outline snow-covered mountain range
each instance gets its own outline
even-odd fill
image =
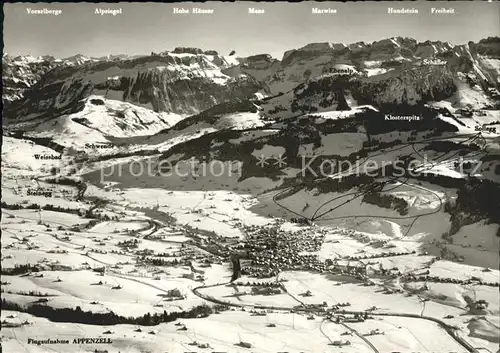
[[[110,61],[130,58],[126,55],[110,55],[98,58],[88,57],[81,54],[77,54],[67,58],[57,59],[50,55],[34,57],[30,55],[22,55],[13,57],[4,52],[3,57],[3,93],[2,97],[4,105],[23,97],[24,92],[37,82],[44,75],[53,68],[60,66],[70,66],[81,65],[89,62]]]
[[[446,42],[417,42],[413,39],[397,37],[369,43],[340,44],[314,43],[285,52],[281,61],[266,54],[243,57],[185,47],[138,57],[119,56],[100,58],[90,58],[79,55],[59,60],[52,57],[3,57],[4,79],[4,130],[12,135],[53,142],[61,148],[81,149],[93,163],[118,157],[158,154],[158,163],[165,159],[177,163],[193,157],[202,157],[208,160],[235,158],[243,163],[245,178],[266,178],[267,171],[286,184],[298,179],[293,173],[303,156],[318,156],[344,159],[367,154],[400,144],[410,144],[419,137],[425,142],[432,137],[484,133],[483,155],[472,155],[484,165],[478,170],[484,178],[497,182],[499,173],[498,158],[500,119],[499,108],[500,38],[488,38],[475,43],[454,46]],[[289,158],[289,171],[254,170],[258,150],[265,151],[270,146]],[[90,150],[84,148],[90,143],[113,143],[114,149]],[[455,165],[435,172],[462,178]],[[414,116],[416,121],[388,121],[388,116]],[[421,147],[437,151],[442,147],[425,143]],[[451,149],[460,151],[463,145],[456,140]],[[477,146],[471,144],[465,154],[472,153]],[[317,181],[306,184],[313,189]],[[397,160],[401,153],[390,157]],[[235,145],[226,141],[238,141]]]
[[[492,97],[498,98],[498,87],[500,67],[500,43],[498,38],[488,38],[475,43],[454,46],[449,43],[427,41],[419,44],[414,39],[397,37],[366,44],[362,42],[353,44],[312,43],[302,48],[286,51],[281,61],[264,54],[241,58],[219,55],[214,51],[205,51],[195,48],[182,48],[141,57],[113,56],[94,58],[77,55],[63,59],[48,57],[3,57],[4,102],[6,117],[21,117],[54,114],[73,109],[77,102],[94,94],[139,105],[156,111],[180,114],[194,114],[225,101],[251,98],[255,95],[268,96],[289,92],[302,84],[313,82],[330,85],[335,81],[328,76],[339,76],[345,73],[348,79],[337,88],[334,100],[341,101],[351,94],[360,101],[376,104],[393,103],[413,103],[449,97],[456,91],[462,82],[484,93],[484,104]]]
[[[500,154],[500,37],[459,45],[397,37],[369,43],[340,44],[315,43],[285,52],[281,61],[263,53],[244,58],[186,46],[144,56],[68,57],[3,56],[2,214],[2,290],[2,323],[6,328],[5,346],[16,352],[39,346],[30,343],[24,325],[31,324],[41,340],[56,332],[63,337],[85,334],[113,338],[112,349],[136,352],[135,347],[163,353],[165,345],[181,353],[190,345],[196,348],[308,351],[320,352],[337,345],[361,351],[425,351],[430,347],[459,352],[497,349],[499,320]],[[207,304],[217,304],[211,316]]]

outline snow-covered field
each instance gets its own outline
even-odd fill
[[[48,315],[2,310],[2,344],[8,352],[78,352],[105,349],[109,352],[192,352],[215,351],[240,352],[406,352],[469,351],[461,341],[448,332],[454,326],[459,336],[479,350],[495,351],[499,334],[498,249],[497,225],[482,220],[462,227],[445,249],[462,258],[462,263],[444,256],[442,235],[450,229],[451,221],[442,202],[456,196],[456,190],[410,179],[388,183],[379,192],[406,201],[409,212],[402,217],[395,209],[362,202],[362,196],[345,203],[356,191],[338,192],[304,188],[275,199],[285,178],[249,177],[241,181],[237,172],[226,177],[135,175],[129,164],[146,161],[141,155],[86,164],[74,180],[87,180],[84,198],[77,201],[78,187],[47,182],[53,166],[63,170],[71,165],[71,154],[54,161],[37,160],[33,154],[52,154],[54,150],[18,139],[5,138],[2,156],[2,299],[26,308],[34,305],[106,315],[113,313],[129,319],[158,314],[185,313],[202,305],[227,305],[208,316],[179,319],[152,326],[131,324],[89,325],[78,319],[66,318],[61,322],[49,321]],[[134,138],[133,149],[167,149],[197,136],[223,129],[244,129],[263,125],[257,113],[223,115],[215,128],[197,124],[184,130]],[[323,147],[300,146],[299,154],[348,154],[359,151],[366,136],[360,132],[321,136]],[[113,341],[109,344],[30,344],[27,340],[50,338],[106,337]],[[298,256],[311,256],[325,268],[315,271],[286,267],[292,261],[281,256],[292,248]],[[285,147],[266,144],[247,152],[255,157],[276,157],[286,152]],[[265,279],[251,273],[266,268],[252,263],[260,255],[268,258],[270,266],[279,266],[278,272]],[[227,143],[236,144],[276,134],[278,130],[247,131]],[[245,272],[235,285],[228,285],[233,273],[230,255],[240,255]],[[379,162],[412,152],[411,145],[372,157]],[[261,293],[255,281],[279,284],[278,293]],[[310,249],[291,240],[321,238],[317,248]],[[342,309],[370,316],[361,322],[351,312],[343,322],[337,322]],[[314,219],[314,226],[290,223],[298,214]],[[436,173],[451,175],[453,164],[436,164]],[[263,248],[259,240],[247,241],[254,232],[270,237]],[[333,111],[316,119],[343,119],[342,115]],[[299,171],[288,167],[282,174],[290,178]],[[487,306],[476,313],[470,308],[477,303]],[[291,238],[273,243],[273,234]],[[183,158],[183,153],[171,155],[172,161]],[[438,153],[428,151],[431,161]],[[158,164],[158,155],[150,159]]]

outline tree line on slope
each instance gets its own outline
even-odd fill
[[[95,313],[91,311],[83,311],[80,306],[73,308],[55,308],[42,304],[36,304],[25,307],[2,298],[1,305],[1,310],[7,310],[28,313],[37,317],[42,317],[54,322],[63,322],[96,325],[107,325],[128,324],[146,326],[154,326],[162,323],[171,322],[180,319],[198,318],[207,317],[217,311],[225,310],[228,308],[220,305],[213,308],[205,304],[200,305],[186,311],[168,313],[165,309],[163,313],[146,313],[145,315],[137,317],[127,317],[118,315],[112,311],[105,313]]]

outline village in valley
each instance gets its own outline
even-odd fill
[[[237,202],[243,210],[249,199],[232,197],[231,206],[210,207],[199,202],[227,198],[228,193],[200,192],[197,197],[180,192],[166,193],[169,210],[158,204],[146,209],[135,191],[121,193],[118,199],[106,200],[103,196],[110,193],[92,186],[87,189],[88,201],[79,202],[75,213],[70,207],[78,202],[68,194],[71,187],[40,183],[40,187],[52,193],[56,198],[39,197],[38,207],[14,207],[12,202],[3,202],[2,239],[2,324],[4,328],[27,330],[33,324],[48,330],[60,316],[75,315],[75,325],[87,335],[115,338],[117,334],[146,342],[152,334],[161,341],[171,339],[170,347],[210,348],[229,351],[260,350],[271,341],[278,348],[284,345],[302,346],[295,338],[283,344],[273,340],[273,331],[307,333],[316,326],[315,343],[318,351],[337,346],[367,352],[371,344],[384,345],[398,349],[393,337],[419,321],[436,335],[444,346],[453,344],[464,353],[469,344],[459,332],[465,327],[484,327],[492,310],[497,310],[498,270],[460,265],[421,251],[417,242],[382,237],[338,226],[332,227],[293,223],[279,218],[263,220],[261,216],[237,218],[234,211],[223,214]],[[7,200],[22,199],[24,180],[5,176],[4,194]],[[224,232],[205,229],[204,222],[218,216]],[[463,292],[463,304],[455,307],[447,293]],[[211,336],[206,327],[219,325],[225,336]],[[271,336],[264,341],[253,334],[255,330]],[[182,202],[172,207],[171,201],[181,195]],[[92,320],[102,320],[103,326],[88,325]],[[175,217],[190,221],[181,225],[174,221]],[[33,303],[31,311],[18,306]],[[450,278],[449,266],[458,267]],[[236,327],[227,326],[235,320],[241,323]],[[62,203],[47,207],[49,200]]]
[[[238,2],[202,2],[197,7],[150,3],[97,6],[91,3],[5,4],[3,72],[1,174],[1,348],[11,353],[500,353],[500,39],[498,35],[498,2],[453,2],[454,12],[426,2],[393,8],[393,3],[319,5],[310,2],[254,5]],[[482,20],[469,22],[471,12]]]

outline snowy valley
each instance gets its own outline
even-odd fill
[[[500,38],[492,37],[462,45],[397,37],[366,43],[314,43],[286,52],[280,61],[266,54],[243,57],[186,47],[140,56],[123,55],[94,58],[77,55],[66,59],[3,56],[2,229],[2,345],[6,352],[279,352],[498,352],[500,328],[499,290],[500,190]],[[28,343],[50,337],[63,340],[93,337],[112,342]]]

